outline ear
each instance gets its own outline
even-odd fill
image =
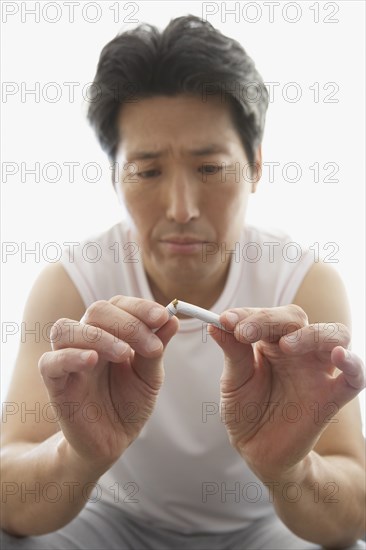
[[[252,183],[252,193],[255,193],[260,179],[261,179],[262,171],[262,148],[260,144],[259,146],[256,153],[255,164]]]

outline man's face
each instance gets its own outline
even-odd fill
[[[180,95],[173,97],[159,96],[124,105],[119,118],[119,127],[121,139],[116,159],[120,174],[120,184],[126,206],[137,228],[140,249],[146,271],[156,284],[164,285],[168,281],[181,285],[204,284],[210,280],[218,280],[226,271],[231,256],[224,252],[234,249],[242,226],[249,193],[253,190],[247,158],[239,136],[233,125],[228,105],[216,98],[203,102],[199,96]]]

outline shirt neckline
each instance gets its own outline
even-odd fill
[[[235,255],[233,255],[230,262],[228,274],[223,291],[210,309],[210,311],[220,314],[225,310],[233,306],[234,300],[241,278],[241,266],[242,262],[235,261]],[[132,264],[135,271],[137,287],[141,297],[152,301],[156,301],[151,291],[149,283],[143,265],[142,257],[139,248],[136,256],[138,261]],[[180,327],[178,332],[192,332],[201,331],[204,324],[200,319],[190,318],[192,319],[179,319]],[[130,226],[128,229],[128,240],[136,242],[138,241],[135,230]],[[244,234],[245,228],[243,227],[240,233],[240,243],[244,243]]]

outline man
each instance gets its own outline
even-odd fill
[[[115,38],[103,49],[94,82],[101,92],[89,110],[89,118],[114,166],[114,184],[130,215],[130,223],[122,222],[77,250],[65,251],[63,261],[46,269],[35,284],[25,309],[24,322],[52,326],[50,342],[22,343],[7,400],[41,408],[41,422],[23,422],[14,414],[3,426],[2,476],[7,488],[2,503],[2,529],[6,548],[187,548],[198,549],[362,547],[355,541],[364,534],[364,453],[357,394],[366,386],[362,361],[348,349],[350,319],[344,287],[337,274],[304,251],[298,262],[289,261],[283,251],[288,249],[289,237],[243,225],[248,198],[258,184],[261,166],[261,147],[267,101],[265,86],[242,47],[193,15],[173,20],[162,34],[146,24]],[[174,297],[219,313],[225,331],[192,319],[169,317],[165,307]],[[100,254],[95,262],[84,252],[91,244]],[[250,100],[249,88],[255,84],[257,100]]]

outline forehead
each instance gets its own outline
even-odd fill
[[[191,154],[197,151],[217,152],[221,150],[228,155],[235,149],[241,148],[241,141],[233,122],[229,103],[221,101],[220,97],[209,97],[205,102],[199,96],[185,95],[177,96],[159,96],[141,99],[135,102],[125,104],[120,111],[118,119],[119,139],[119,151],[127,158],[137,158],[136,153],[143,153],[174,150]]]

